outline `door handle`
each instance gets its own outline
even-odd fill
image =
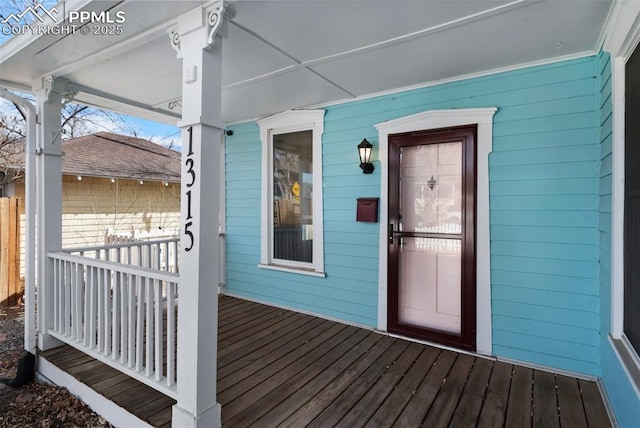
[[[404,233],[400,231],[394,231],[394,226],[391,222],[389,225],[389,233],[388,237],[389,241],[389,244],[393,244],[394,242],[394,236],[399,237],[403,237],[404,235]]]

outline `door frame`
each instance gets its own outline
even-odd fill
[[[492,149],[493,133],[493,117],[497,109],[496,107],[471,109],[431,110],[377,124],[379,147],[378,154],[381,167],[381,174],[379,252],[378,305],[378,330],[387,331],[388,327],[388,235],[388,180],[389,176],[388,139],[389,134],[432,130],[469,125],[477,125],[476,156],[477,156],[476,183],[477,188],[476,213],[476,353],[492,356],[491,285],[490,266],[489,205],[489,155]]]
[[[391,134],[390,138],[395,144],[389,144],[389,155],[398,150],[389,160],[389,171],[396,172],[389,176],[389,184],[393,191],[390,192],[388,213],[392,218],[388,219],[389,227],[399,220],[391,215],[400,207],[400,194],[395,191],[400,182],[402,167],[399,157],[401,147],[409,147],[435,145],[460,141],[462,146],[460,151],[461,159],[461,225],[460,284],[460,333],[455,333],[435,328],[424,327],[401,322],[399,318],[400,286],[399,245],[388,243],[388,305],[387,326],[389,332],[435,342],[445,345],[476,352],[476,289],[475,271],[476,187],[476,157],[477,126],[451,127],[429,131]]]

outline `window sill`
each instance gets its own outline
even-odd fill
[[[258,267],[264,269],[279,271],[298,274],[317,277],[326,277],[326,272],[319,272],[314,270],[295,268],[287,267],[278,265],[274,265],[258,264]]]
[[[636,393],[640,398],[640,359],[633,348],[624,335],[619,339],[614,338],[609,334],[609,339],[613,347],[615,352],[628,376],[630,381]]]

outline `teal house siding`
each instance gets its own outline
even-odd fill
[[[599,374],[600,348],[600,203],[600,170],[602,146],[600,137],[600,57],[585,58],[484,76],[326,107],[323,143],[324,242],[326,279],[258,268],[260,257],[260,194],[261,146],[258,126],[253,122],[229,126],[235,133],[226,139],[227,288],[229,293],[374,327],[377,323],[379,225],[355,222],[355,198],[380,196],[377,123],[429,110],[495,107],[493,150],[490,156],[490,218],[493,332],[493,351],[495,355],[593,375]],[[367,177],[359,170],[356,146],[364,137],[374,144],[375,172]]]
[[[612,237],[611,233],[612,207],[612,101],[611,66],[609,54],[603,53],[598,58],[600,73],[599,79],[600,135],[601,158],[600,175],[599,198],[600,290],[601,370],[600,374],[609,400],[614,410],[617,421],[620,427],[636,427],[640,418],[640,400],[629,380],[628,376],[617,357],[609,340],[611,329],[611,248]]]

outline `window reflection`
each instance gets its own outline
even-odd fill
[[[274,203],[273,232],[274,258],[291,261],[312,262],[313,224],[313,184],[312,131],[305,131],[273,135],[273,199]]]

